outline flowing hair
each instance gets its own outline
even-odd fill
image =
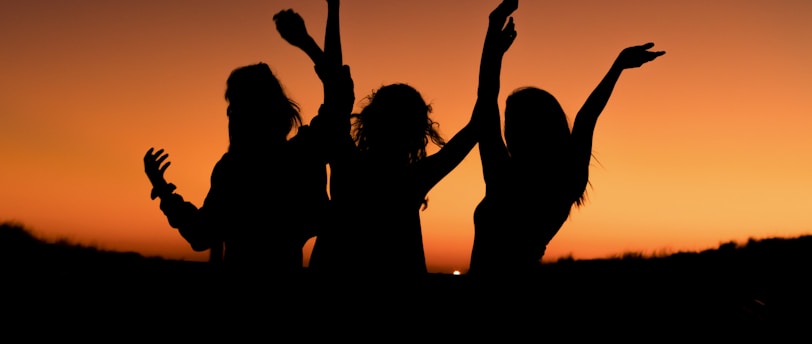
[[[586,187],[575,198],[573,202],[576,207],[580,207],[586,202],[587,196],[586,188],[591,185],[588,179],[588,168],[585,175],[581,175],[574,164],[572,136],[567,117],[562,107],[555,97],[547,91],[534,87],[521,87],[512,92],[506,99],[505,118],[505,138],[508,149],[511,153],[522,151],[526,159],[532,154],[534,159],[543,157],[549,159],[546,163],[561,166],[551,177],[562,180],[556,185],[566,188],[560,191],[564,194],[568,194],[567,189],[572,183],[563,182],[569,179],[580,182],[581,177]]]
[[[439,124],[431,119],[429,115],[432,110],[431,105],[427,104],[417,90],[407,84],[392,84],[381,87],[366,98],[367,105],[363,108],[361,112],[353,115],[352,136],[359,150],[363,152],[376,152],[381,149],[394,148],[404,153],[409,164],[427,157],[426,148],[430,141],[440,147],[446,144],[438,130]]]
[[[227,114],[229,118],[229,136],[233,146],[235,140],[240,141],[251,139],[257,140],[269,137],[282,137],[286,138],[297,128],[302,125],[302,120],[299,106],[287,96],[281,84],[268,65],[264,63],[240,67],[232,71],[227,81],[225,99],[228,103]]]

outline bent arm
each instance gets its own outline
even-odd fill
[[[643,45],[626,48],[619,54],[607,73],[590,95],[577,114],[573,124],[572,137],[572,165],[575,182],[573,191],[575,200],[583,193],[588,182],[588,170],[591,157],[594,132],[598,118],[604,109],[623,70],[630,68],[636,68],[664,54],[664,51],[648,51],[654,44],[648,43]]]
[[[235,177],[231,174],[227,156],[224,156],[215,166],[212,172],[210,189],[200,209],[180,195],[175,193],[161,196],[160,208],[167,218],[171,227],[178,229],[179,234],[188,242],[194,251],[204,251],[217,246],[221,247],[223,239],[221,229],[234,224],[230,223],[234,220],[231,210],[233,197],[228,194],[233,187],[227,184]]]
[[[202,251],[208,249],[212,244],[210,231],[204,227],[205,222],[200,219],[201,211],[193,204],[184,200],[182,196],[174,193],[176,188],[174,184],[169,183],[165,180],[164,173],[171,164],[168,160],[168,154],[162,149],[157,150],[150,148],[143,157],[145,172],[153,187],[151,194],[152,199],[160,198],[160,208],[168,220],[171,227],[178,229],[180,233],[192,246],[195,251]]]
[[[314,64],[316,72],[323,84],[324,98],[318,114],[311,122],[311,126],[322,141],[319,146],[325,148],[328,156],[324,159],[329,161],[334,153],[330,152],[337,146],[347,146],[335,144],[336,140],[343,140],[349,135],[350,125],[350,116],[355,99],[352,81],[348,67],[342,65],[342,58],[339,21],[339,0],[328,0],[328,15],[325,36],[325,51],[321,49],[312,37],[308,34],[303,20],[297,13],[291,10],[281,11],[274,16],[277,30],[286,41],[305,52]]]
[[[174,193],[166,196],[161,197],[160,208],[168,220],[171,227],[178,229],[179,234],[189,243],[194,251],[204,251],[212,247],[214,235],[206,223],[202,218],[202,212],[193,204],[184,200],[182,196]]]
[[[273,17],[277,30],[285,41],[294,46],[299,48],[316,64],[320,64],[324,56],[321,49],[312,37],[307,31],[303,20],[299,14],[290,9],[277,12]]]

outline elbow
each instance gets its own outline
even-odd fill
[[[208,250],[210,247],[211,246],[204,243],[190,243],[192,248],[195,252],[200,252]]]
[[[200,235],[200,233],[191,232],[187,229],[185,230],[181,230],[179,231],[182,237],[189,243],[191,247],[194,251],[199,252],[207,250],[211,247],[211,243],[206,236]]]

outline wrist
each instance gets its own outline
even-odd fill
[[[169,183],[164,183],[163,185],[153,186],[150,197],[153,200],[157,198],[163,198],[172,194],[176,188],[175,184]]]

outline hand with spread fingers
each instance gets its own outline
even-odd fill
[[[650,42],[642,45],[629,47],[621,51],[615,62],[616,66],[623,69],[633,68],[637,68],[648,62],[652,61],[666,52],[664,51],[649,51],[655,44]]]
[[[485,54],[496,54],[503,55],[510,47],[515,39],[517,34],[513,19],[510,15],[518,8],[518,0],[503,0],[498,7],[493,10],[489,16],[489,24],[485,42]]]
[[[151,194],[152,199],[170,194],[174,191],[175,187],[173,184],[167,183],[163,175],[172,162],[166,161],[168,155],[162,148],[156,152],[154,148],[150,148],[144,156],[144,162],[145,172],[153,187]]]

